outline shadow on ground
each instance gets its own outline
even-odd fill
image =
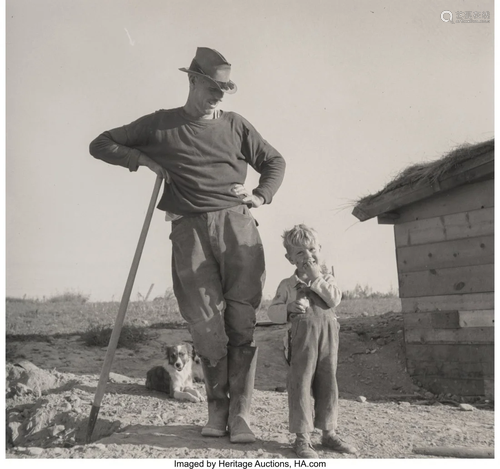
[[[197,449],[204,449],[229,450],[242,453],[261,450],[268,453],[279,454],[286,458],[291,458],[295,456],[289,444],[282,443],[275,441],[263,440],[257,439],[256,443],[248,444],[234,444],[229,441],[229,437],[213,438],[206,438],[201,435],[201,427],[190,425],[149,426],[141,425],[134,425],[126,428],[122,431],[93,442],[107,445],[111,444],[124,445],[147,445],[164,449],[180,448]]]

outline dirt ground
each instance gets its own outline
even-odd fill
[[[78,335],[35,342],[7,341],[7,438],[6,458],[294,458],[287,423],[286,366],[281,349],[283,326],[258,326],[255,334],[259,356],[252,410],[253,426],[257,439],[253,444],[231,444],[228,438],[202,438],[200,431],[207,417],[206,403],[187,403],[167,398],[165,394],[146,390],[145,383],[146,371],[162,362],[161,346],[191,339],[186,329],[149,329],[150,340],[136,350],[122,349],[117,350],[91,444],[85,444],[87,421],[107,348],[86,347]],[[437,456],[416,454],[420,447],[465,447],[471,449],[494,448],[494,413],[492,404],[483,400],[470,405],[461,404],[457,396],[435,396],[413,383],[405,370],[401,313],[388,313],[380,316],[340,319],[341,327],[338,379],[340,394],[339,435],[359,449],[358,455],[345,455],[329,452],[320,446],[320,432],[313,433],[313,442],[321,458],[432,458]],[[34,365],[32,375],[24,371]],[[200,391],[204,393],[204,385],[198,384]]]

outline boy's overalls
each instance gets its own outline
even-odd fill
[[[290,321],[288,359],[290,366],[288,377],[289,420],[290,432],[295,433],[310,433],[316,428],[323,430],[333,430],[337,429],[338,409],[338,390],[336,376],[338,356],[339,334],[339,325],[333,308],[329,307],[320,297],[308,287],[303,284],[298,284],[297,300],[306,296],[309,300],[310,306],[306,314],[292,315]]]

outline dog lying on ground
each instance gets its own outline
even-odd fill
[[[199,358],[195,353],[191,344],[183,344],[165,347],[166,360],[163,366],[157,366],[148,371],[146,381],[146,388],[149,389],[167,393],[170,397],[180,400],[187,400],[193,402],[201,402],[206,399],[195,389],[193,381],[194,377],[193,368],[197,371],[197,376],[199,379],[201,367],[201,363]],[[199,360],[197,364],[195,360]]]

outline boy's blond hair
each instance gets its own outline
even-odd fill
[[[308,246],[312,244],[318,243],[318,234],[314,229],[307,226],[303,224],[298,224],[300,225],[295,225],[292,229],[284,231],[282,236],[283,240],[283,244],[288,253],[291,247],[299,247]]]

